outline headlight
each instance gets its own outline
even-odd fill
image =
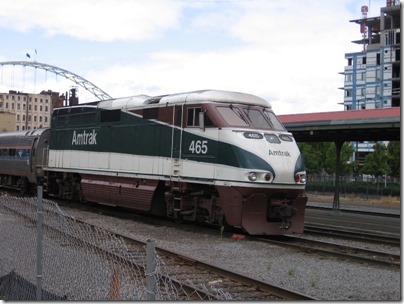
[[[252,181],[256,181],[257,179],[257,174],[254,172],[250,172],[248,175],[249,180]]]
[[[299,174],[299,173],[295,175],[295,182],[298,183],[305,184],[306,182],[306,175],[304,174]]]
[[[271,173],[266,173],[264,177],[265,181],[269,181],[268,182],[272,181],[273,177]]]

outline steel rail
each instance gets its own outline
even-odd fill
[[[177,287],[181,288],[189,295],[197,295],[202,299],[213,299],[214,295],[187,282],[194,277],[202,279],[203,282],[208,283],[207,278],[219,281],[224,280],[224,287],[218,286],[214,286],[227,292],[231,295],[239,294],[242,300],[244,295],[246,300],[315,300],[315,298],[270,284],[265,283],[231,271],[198,260],[192,257],[185,256],[180,253],[160,248],[156,246],[156,251],[161,257],[172,260],[174,265],[181,265],[181,269],[185,269],[185,277],[181,279],[177,279],[171,280]],[[93,224],[83,220],[74,218],[74,221],[77,223],[104,230],[111,234],[124,240],[127,245],[131,245],[135,244],[135,247],[144,246],[146,242],[138,240],[123,234],[115,232]],[[124,261],[127,263],[133,264],[134,262],[124,257],[104,249],[94,244],[86,243],[84,244],[98,250],[105,251],[117,261]],[[23,212],[27,210],[14,210],[6,206],[8,210],[25,218],[34,225],[36,220]],[[44,223],[45,228],[55,231],[64,235],[64,233],[57,228]],[[82,243],[86,242],[72,235],[65,235],[73,239],[77,242]],[[143,266],[138,264],[133,265],[143,268]],[[188,266],[188,271],[184,268]],[[52,212],[48,209],[47,212]],[[191,300],[196,300],[196,297]]]

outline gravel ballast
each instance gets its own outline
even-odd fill
[[[191,225],[184,225],[179,228],[164,225],[158,226],[130,219],[122,219],[86,211],[62,207],[64,213],[78,219],[91,223],[107,230],[128,236],[143,241],[150,239],[154,240],[157,246],[165,249],[174,251],[203,262],[210,263],[255,279],[295,291],[320,300],[348,300],[373,301],[401,300],[401,271],[383,267],[379,267],[341,260],[336,258],[301,252],[280,246],[255,241],[248,239],[234,239],[228,235],[222,236],[218,230],[206,230],[202,232]],[[10,228],[10,221],[18,221],[17,217],[7,213],[0,216],[0,230],[5,231]],[[8,238],[6,233],[2,233],[2,244],[15,241]],[[0,263],[2,260],[2,253],[7,254],[7,246],[0,251]],[[16,250],[15,254],[23,254],[22,250]]]
[[[378,267],[345,261],[335,258],[300,252],[283,247],[245,239],[234,239],[230,237],[222,237],[219,231],[195,232],[191,225],[187,225],[180,229],[174,227],[160,226],[155,226],[132,220],[119,219],[98,214],[70,209],[63,209],[66,213],[76,218],[81,219],[109,230],[144,241],[148,239],[155,240],[157,246],[166,249],[175,251],[203,262],[210,263],[271,284],[296,291],[321,300],[371,300],[380,301],[401,299],[401,276],[400,271],[384,267]]]

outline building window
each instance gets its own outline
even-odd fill
[[[23,104],[23,110],[27,109],[26,108],[26,104]]]
[[[352,89],[346,89],[345,92],[345,97],[351,97],[352,95]]]
[[[348,66],[352,66],[352,58],[348,58]]]
[[[362,64],[366,64],[366,57],[362,57]]]
[[[17,110],[20,110],[20,103],[18,103],[17,106]]]
[[[346,74],[345,77],[345,81],[347,82],[351,82],[353,77],[353,75],[351,74]]]
[[[21,115],[17,114],[17,122],[21,121],[20,120],[20,116]]]

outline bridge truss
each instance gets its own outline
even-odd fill
[[[5,62],[0,62],[1,66],[11,65],[12,66],[21,66],[26,67],[26,66],[47,71],[63,77],[75,83],[94,95],[97,99],[101,100],[105,100],[112,99],[112,97],[104,91],[102,90],[91,82],[78,75],[64,69],[51,65],[34,61],[9,61]]]

